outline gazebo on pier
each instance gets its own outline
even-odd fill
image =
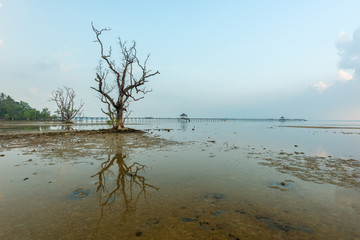
[[[189,119],[187,114],[183,113],[180,115],[180,119],[183,119],[190,122],[190,119]]]

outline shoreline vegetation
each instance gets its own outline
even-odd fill
[[[36,109],[31,107],[27,102],[21,101],[20,102],[16,101],[11,97],[3,93],[0,93],[0,121],[3,120],[30,120],[34,121],[45,120],[52,120],[56,119],[56,116],[52,116],[51,113],[48,108],[44,108],[40,111]]]

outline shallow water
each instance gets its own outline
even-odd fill
[[[58,140],[40,145],[25,145],[19,140],[3,144],[0,153],[5,155],[0,158],[0,239],[223,239],[360,239],[360,205],[360,152],[359,148],[360,139],[359,130],[287,128],[279,126],[301,124],[322,126],[332,124],[344,126],[358,124],[353,122],[300,122],[285,123],[273,122],[182,122],[150,121],[145,124],[129,126],[147,130],[146,136],[135,134],[123,134],[116,140],[103,142],[98,138],[79,137],[70,143]]]
[[[105,121],[81,122],[77,122],[74,124],[63,124],[62,122],[54,121],[6,121],[0,120],[0,134],[8,134],[35,133],[39,133],[51,131],[61,131],[84,130],[94,130],[102,128],[107,128],[108,126]]]

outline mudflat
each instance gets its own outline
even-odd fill
[[[357,224],[360,219],[359,191],[360,183],[360,165],[358,159],[333,156],[329,154],[314,155],[301,145],[299,139],[283,150],[265,146],[248,144],[256,130],[246,128],[228,133],[222,138],[217,127],[214,132],[204,131],[203,136],[198,128],[206,130],[205,125],[199,125],[187,132],[180,128],[150,128],[146,131],[128,129],[121,131],[103,130],[61,131],[38,133],[0,134],[0,239],[47,239],[51,238],[68,239],[254,239],[327,239],[331,236],[341,239],[355,239],[360,236]],[[356,138],[357,135],[332,134],[333,137]],[[264,133],[278,133],[277,129],[261,128]],[[185,132],[186,140],[178,141],[175,137]]]

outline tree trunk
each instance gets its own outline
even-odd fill
[[[114,128],[116,130],[120,128],[124,128],[123,116],[123,112],[122,109],[117,109],[117,113],[116,122]]]

